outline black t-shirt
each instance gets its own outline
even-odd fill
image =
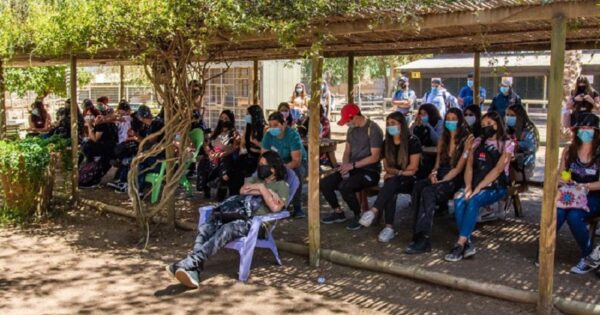
[[[408,151],[409,159],[411,155],[417,154],[421,154],[422,152],[422,148],[421,144],[419,140],[416,136],[412,135],[411,135],[409,139],[408,146]],[[396,158],[399,148],[400,150],[400,144],[394,144],[396,143],[393,144],[394,148],[394,155]],[[398,161],[393,161],[393,163],[388,162],[389,165],[396,166]],[[383,150],[383,151],[385,155],[386,150],[385,146],[386,144],[385,142]]]
[[[139,137],[144,138],[162,129],[164,126],[163,122],[160,120],[154,119],[150,125],[148,125],[142,124],[142,125],[138,131]],[[165,134],[161,134],[156,140],[156,142],[159,142]]]
[[[94,132],[101,132],[102,134],[101,138],[97,142],[102,145],[106,147],[114,147],[118,142],[118,130],[117,126],[113,123],[102,123],[94,127]]]
[[[573,95],[574,106],[574,110],[577,112],[582,111],[587,112],[591,112],[594,108],[595,104],[591,103],[590,104],[587,100],[579,101],[575,101],[574,98],[578,95]],[[599,96],[598,92],[594,90],[591,94],[592,98],[594,98],[594,99]],[[576,93],[578,92],[573,92]]]

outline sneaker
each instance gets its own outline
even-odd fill
[[[118,181],[114,181],[107,183],[107,186],[112,188],[119,189],[121,182],[117,180]]]
[[[367,211],[363,213],[358,223],[365,227],[369,227],[373,222],[376,216],[376,214],[372,211]]]
[[[126,183],[122,183],[118,185],[118,186],[115,190],[115,192],[120,193],[126,193],[128,189],[128,184]]]
[[[386,227],[379,233],[378,238],[379,242],[385,243],[389,242],[394,238],[396,234],[393,228],[387,227]]]
[[[333,212],[333,213],[322,219],[321,218],[321,223],[326,224],[341,223],[346,221],[347,219],[344,212]]]
[[[357,221],[359,220],[355,218],[351,220],[351,221],[346,227],[347,230],[355,231],[361,229],[363,226]]]
[[[199,286],[199,273],[196,271],[189,271],[182,268],[180,268],[176,270],[175,275],[176,279],[185,286],[189,288],[198,288]]]
[[[473,241],[467,241],[466,245],[465,243],[464,249],[463,258],[468,258],[474,256],[476,253],[476,249],[472,242]]]
[[[165,268],[170,277],[176,278],[175,273],[176,273],[176,269],[175,264],[170,264],[165,267]]]
[[[587,265],[585,259],[581,259],[577,264],[570,269],[571,274],[572,273],[579,274],[585,274],[595,269]]]
[[[404,251],[404,253],[409,254],[420,254],[431,251],[431,245],[429,237],[422,236],[418,236],[416,241],[410,244]]]
[[[306,216],[305,212],[302,210],[295,210],[292,216],[294,217],[292,218],[301,219],[306,217]]]
[[[462,260],[463,258],[464,247],[458,243],[454,245],[454,246],[449,253],[444,258],[446,261],[451,262],[456,262]]]
[[[593,268],[598,268],[596,267],[600,266],[600,246],[597,246],[590,255],[588,255],[585,259],[587,265]]]

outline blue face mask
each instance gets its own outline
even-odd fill
[[[586,130],[580,129],[577,131],[577,135],[580,140],[584,143],[591,143],[594,137],[594,131],[592,130]]]
[[[504,94],[507,94],[509,91],[509,87],[501,86],[500,88],[500,92]]]
[[[436,87],[432,87],[431,90],[431,94],[433,95],[437,95],[439,91],[440,90]]]
[[[427,116],[423,116],[422,115],[421,120],[423,124],[428,124],[429,122],[429,117]]]
[[[244,119],[246,123],[247,124],[251,124],[252,122],[252,116],[248,114],[249,115],[245,115]]]
[[[513,127],[515,126],[517,121],[516,116],[506,116],[505,121],[508,127]]]
[[[281,132],[281,129],[277,128],[273,128],[273,127],[268,129],[269,134],[270,134],[275,137],[276,137],[280,136]]]
[[[445,127],[448,131],[452,132],[457,130],[458,125],[458,121],[445,121]]]
[[[395,125],[397,126],[387,126],[387,129],[386,127],[388,134],[390,134],[391,136],[395,136],[400,134],[400,130],[399,126]]]
[[[474,84],[475,83],[471,80],[467,80],[467,86],[470,88],[472,88]]]

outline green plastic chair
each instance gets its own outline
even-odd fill
[[[164,160],[161,164],[160,171],[157,173],[150,173],[146,174],[145,179],[146,182],[152,184],[151,193],[151,203],[155,203],[159,200],[161,188],[162,183],[165,175],[167,163]]]
[[[187,170],[192,163],[196,161],[197,157],[199,154],[204,142],[204,134],[203,130],[199,128],[196,128],[190,131],[189,136],[196,149],[195,150],[191,158],[185,163],[184,168]],[[185,175],[180,178],[180,185],[185,189],[187,193],[192,193],[192,186],[188,178]]]
[[[162,183],[164,179],[166,171],[166,164],[167,164],[164,160],[161,164],[160,172],[156,173],[148,173],[144,180],[152,185],[151,196],[151,203],[155,203],[159,200]],[[189,167],[196,159],[202,147],[204,139],[204,135],[203,130],[199,128],[196,128],[190,131],[189,136],[196,149],[191,158],[184,165],[185,169],[189,168]],[[187,176],[182,176],[180,180],[180,184],[188,193],[192,194],[192,186]]]

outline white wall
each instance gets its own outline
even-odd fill
[[[276,109],[279,104],[284,101],[288,101],[291,95],[296,83],[301,82],[301,67],[299,63],[289,60],[271,60],[267,61],[261,61],[260,65],[262,69],[260,86],[261,103],[264,109]]]

